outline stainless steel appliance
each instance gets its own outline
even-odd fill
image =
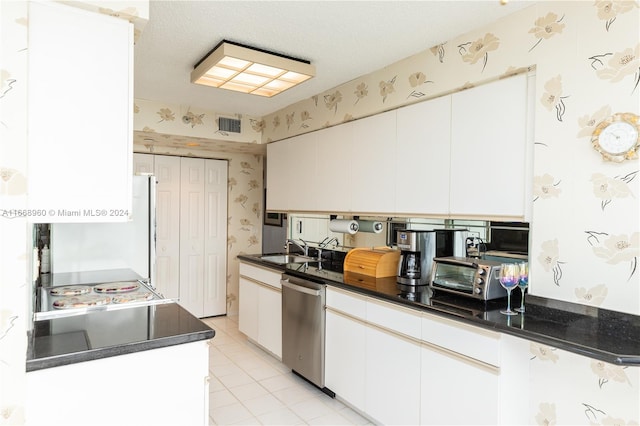
[[[397,246],[401,251],[400,260],[398,265],[397,282],[401,291],[408,292],[420,291],[420,287],[427,286],[431,279],[431,273],[434,257],[453,256],[466,256],[466,238],[468,233],[467,229],[441,229],[428,231],[420,230],[401,230],[397,232]]]
[[[485,301],[499,298],[506,297],[506,290],[499,284],[499,273],[501,262],[472,258],[450,256],[452,257],[437,257],[433,259],[433,266],[430,287],[437,292],[442,291]]]
[[[282,357],[283,363],[299,375],[303,377],[332,397],[336,395],[324,386],[325,358],[325,310],[326,284],[320,281],[316,282],[287,274],[283,274],[281,279],[282,289]]]

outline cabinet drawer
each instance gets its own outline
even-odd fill
[[[385,329],[417,339],[421,339],[421,317],[420,313],[394,304],[372,299],[367,299],[366,308],[366,319],[369,324],[373,324]]]
[[[463,355],[496,366],[500,366],[500,335],[497,333],[471,326],[455,322],[429,314],[423,314],[422,323],[422,340],[426,342],[452,351]]]
[[[239,269],[240,275],[269,285],[278,289],[281,289],[280,281],[282,273],[281,271],[274,270],[261,267],[250,264],[240,262]]]
[[[365,320],[366,316],[366,303],[364,298],[356,295],[351,292],[342,291],[334,288],[328,287],[326,293],[326,307],[342,312],[358,319]]]

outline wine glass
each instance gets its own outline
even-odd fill
[[[503,314],[508,315],[517,315],[519,314],[511,309],[511,293],[512,289],[518,285],[520,278],[520,270],[517,264],[513,263],[503,263],[500,268],[499,281],[502,286],[507,292],[508,298],[508,302],[507,309],[499,311]]]
[[[525,312],[524,300],[525,296],[525,291],[528,286],[529,267],[527,262],[522,262],[518,264],[519,268],[519,279],[518,286],[521,291],[521,306],[515,309],[515,311],[523,313]]]

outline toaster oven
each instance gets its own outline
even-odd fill
[[[506,290],[500,285],[499,276],[501,263],[495,261],[462,257],[434,257],[430,286],[435,292],[442,291],[486,301],[507,296]]]

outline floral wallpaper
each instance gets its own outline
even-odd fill
[[[228,160],[227,279],[227,314],[238,315],[239,265],[237,255],[243,253],[260,253],[262,245],[263,202],[263,170],[265,146],[257,143],[261,135],[260,119],[242,117],[241,134],[222,132],[218,129],[216,118],[219,114],[207,111],[193,111],[188,107],[183,107],[136,99],[134,109],[134,152],[221,159]]]
[[[616,164],[604,162],[590,144],[591,132],[601,120],[616,112],[640,113],[640,39],[640,6],[638,1],[568,1],[538,2],[495,23],[434,46],[426,46],[424,51],[264,117],[242,117],[242,135],[222,134],[215,125],[215,113],[136,100],[136,151],[229,159],[228,277],[229,313],[237,312],[237,254],[260,252],[263,160],[259,142],[274,141],[363,117],[480,84],[524,70],[536,70],[536,91],[533,205],[530,248],[532,294],[640,314],[640,274],[637,263],[640,252],[639,160]],[[640,368],[614,366],[553,348],[532,344],[530,364],[530,424],[639,424]],[[2,57],[0,69],[0,198],[15,205],[26,205],[26,187],[27,11],[27,2],[0,2]],[[24,424],[24,416],[27,285],[28,255],[25,250],[29,236],[25,222],[0,220],[1,243],[0,352],[0,424]],[[118,11],[104,7],[102,2],[73,3],[130,20],[140,29],[149,11],[133,11],[148,2],[118,2]]]
[[[533,214],[530,226],[530,292],[536,295],[640,315],[640,271],[638,267],[640,252],[640,160],[634,159],[619,163],[606,162],[591,146],[591,135],[598,123],[617,112],[640,113],[640,1],[541,1],[483,28],[479,28],[381,69],[264,117],[263,141],[269,142],[324,128],[477,85],[524,70],[535,71],[535,103],[533,185],[532,191]],[[558,350],[532,345],[530,365],[530,424],[640,424],[639,368],[623,368]]]
[[[640,314],[640,273],[638,266],[640,251],[639,173],[640,161],[634,159],[617,164],[605,161],[591,146],[591,134],[599,123],[616,112],[640,113],[640,2],[634,1],[540,2],[489,25],[444,43],[264,117],[263,139],[268,142],[335,125],[480,84],[526,70],[535,71],[535,128],[530,255],[532,276],[530,291],[534,294],[636,314]]]
[[[26,208],[27,143],[27,60],[26,49],[28,45],[27,26],[27,2],[0,2],[0,37],[2,41],[0,58],[0,208]],[[28,312],[28,256],[26,252],[29,236],[26,221],[20,218],[10,219],[0,217],[0,374],[2,385],[0,389],[0,425],[19,425],[25,422],[24,402],[26,391],[25,365],[27,344]]]
[[[640,369],[635,367],[624,367],[584,357],[558,349],[531,342],[530,349],[530,375],[532,376],[530,394],[535,397],[530,399],[531,424],[541,425],[570,424],[595,425],[637,425],[640,417],[640,407],[638,400],[640,381]]]

